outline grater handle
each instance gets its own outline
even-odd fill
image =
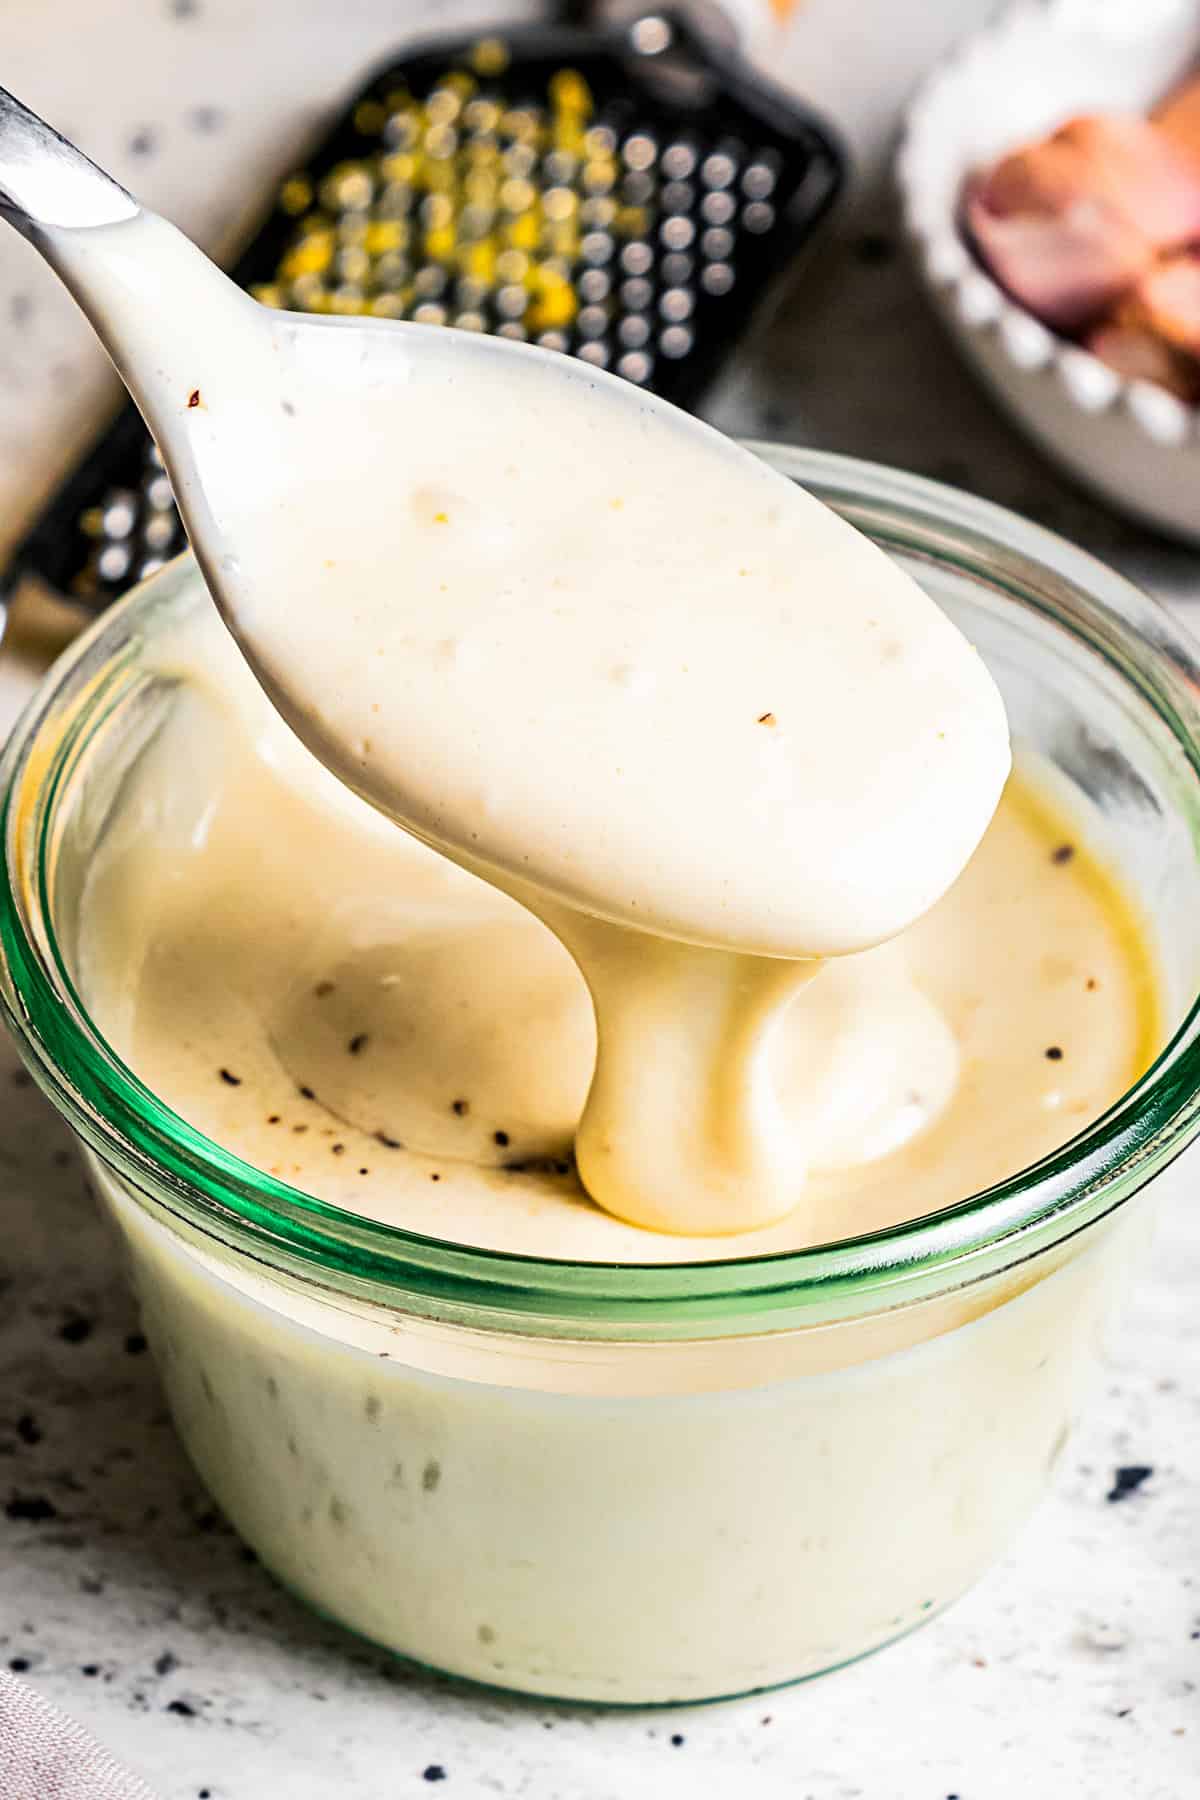
[[[0,87],[0,213],[26,235],[36,235],[39,227],[88,227],[120,222],[135,217],[140,208],[129,194],[44,121],[4,89]]]

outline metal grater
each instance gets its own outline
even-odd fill
[[[827,130],[801,104],[773,89],[670,13],[654,13],[617,32],[527,29],[420,49],[375,77],[303,169],[282,181],[272,215],[232,274],[264,304],[293,310],[404,319],[513,337],[572,355],[694,408],[774,276],[787,266],[831,203],[840,183],[842,159]],[[101,606],[181,550],[186,542],[162,465],[135,411],[129,406],[69,479],[17,553],[10,577],[32,573],[63,594]]]

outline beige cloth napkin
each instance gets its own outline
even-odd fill
[[[81,1726],[55,1709],[35,1691],[6,1672],[0,1670],[0,1800],[156,1800],[140,1779],[121,1767]]]

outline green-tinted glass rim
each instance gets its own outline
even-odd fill
[[[951,1290],[1047,1250],[1118,1207],[1183,1148],[1200,1126],[1200,1006],[1197,1002],[1148,1073],[1105,1115],[1054,1156],[937,1214],[864,1237],[758,1258],[666,1265],[575,1263],[475,1250],[344,1214],[251,1167],[187,1125],[135,1078],[94,1029],[75,994],[55,939],[49,907],[57,803],[80,752],[119,697],[102,680],[81,700],[82,664],[93,674],[164,582],[177,585],[189,572],[182,558],[97,623],[56,665],[19,720],[0,765],[4,881],[0,886],[0,998],[25,1060],[58,1109],[107,1165],[154,1207],[266,1267],[360,1299],[487,1328],[614,1338],[702,1336],[791,1327],[883,1310]],[[888,547],[935,562],[1054,618],[1107,660],[1168,727],[1198,788],[1188,827],[1200,846],[1200,676],[1189,641],[1150,598],[1077,548],[1004,510],[935,483],[848,458],[777,446],[751,446]],[[46,763],[42,733],[69,697],[78,703]]]

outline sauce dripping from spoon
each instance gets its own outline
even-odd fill
[[[596,1071],[575,1146],[581,1177],[595,1200],[634,1222],[664,1231],[735,1232],[780,1216],[800,1201],[808,1156],[804,1132],[781,1113],[770,1076],[772,1038],[825,959],[899,934],[957,878],[988,823],[1010,766],[1004,706],[981,660],[914,582],[835,514],[719,434],[615,378],[531,347],[420,325],[278,314],[246,298],[171,225],[143,210],[4,97],[0,112],[0,184],[29,234],[84,307],[156,437],[204,577],[228,627],[277,709],[318,759],[390,818],[536,911],[576,958],[593,996],[599,1037]],[[954,1046],[930,1008],[887,1004],[878,1019],[898,1058],[945,1068]],[[76,187],[67,201],[46,197],[45,162],[64,152]],[[13,138],[25,130],[27,156],[14,164]]]

